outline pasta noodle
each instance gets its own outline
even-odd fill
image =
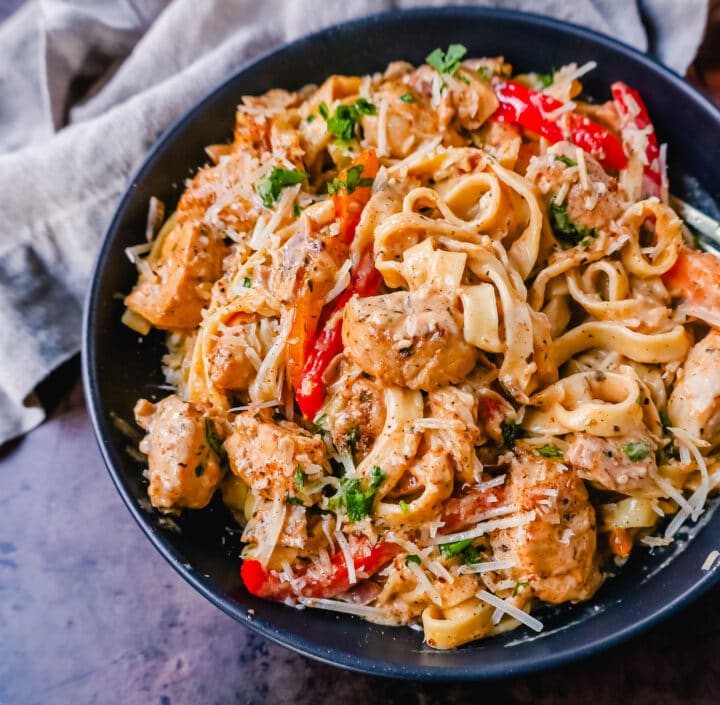
[[[720,406],[720,299],[713,290],[720,281],[720,261],[683,245],[683,223],[668,204],[665,161],[647,158],[656,140],[649,118],[639,127],[634,121],[644,108],[635,90],[614,83],[614,102],[602,107],[609,129],[591,119],[598,110],[583,102],[579,78],[595,65],[561,67],[550,80],[535,73],[514,76],[504,59],[464,59],[464,48],[455,44],[417,68],[398,61],[374,76],[331,76],[320,86],[242,98],[232,143],[207,148],[213,163],[200,169],[163,225],[164,205],[152,200],[146,241],[127,250],[139,273],[122,321],[143,336],[154,327],[168,332],[163,371],[173,393],[155,404],[141,398],[135,407],[136,421],[147,433],[139,448],[146,456],[149,500],[162,513],[204,508],[218,489],[233,521],[242,526],[241,578],[251,594],[291,604],[352,614],[378,623],[418,627],[431,647],[449,649],[520,627],[540,631],[543,622],[531,614],[543,605],[590,600],[612,569],[637,550],[663,550],[685,522],[697,520],[719,480]]]

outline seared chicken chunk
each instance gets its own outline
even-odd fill
[[[154,404],[142,398],[136,403],[134,412],[138,425],[149,432],[140,444],[140,450],[147,454],[149,467],[149,496],[152,504],[157,508],[167,510],[185,508],[199,509],[207,505],[222,479],[223,471],[217,457],[208,445],[205,433],[205,418],[198,408],[184,402],[174,394]]]
[[[384,390],[377,380],[367,376],[357,365],[343,359],[339,367],[338,379],[331,384],[325,411],[335,447],[356,452],[362,457],[369,451],[384,425],[386,412],[384,400]]]
[[[510,466],[509,479],[505,488],[505,501],[518,506],[521,512],[535,511],[535,519],[521,526],[496,532],[491,539],[496,558],[514,560],[513,576],[529,583],[535,596],[552,604],[589,599],[603,582],[596,561],[596,516],[583,483],[576,474],[560,463],[519,451]]]
[[[707,441],[714,447],[720,443],[720,332],[713,330],[698,343],[690,351],[668,403],[668,414],[673,425],[683,428],[692,436]]]
[[[344,311],[343,339],[349,358],[367,373],[376,377],[386,385],[404,386],[414,390],[420,389],[428,391],[450,383],[457,383],[472,370],[478,357],[478,350],[464,341],[462,315],[445,295],[428,291],[399,292],[361,299],[357,297],[350,299]]]
[[[661,496],[662,492],[655,483],[654,479],[657,475],[657,466],[655,456],[656,445],[650,438],[625,437],[603,438],[580,432],[571,439],[565,456],[568,462],[572,464],[580,478],[588,480],[605,489],[625,493],[636,493],[645,496]]]
[[[325,461],[325,447],[321,438],[290,422],[273,423],[257,420],[251,411],[237,416],[234,423],[235,429],[225,442],[232,471],[246,482],[256,494],[268,499],[283,498],[296,492],[295,475],[297,470],[322,472]]]
[[[554,198],[566,183],[567,193],[562,204],[566,209],[569,220],[576,225],[588,228],[606,229],[610,222],[621,215],[623,208],[618,192],[617,180],[609,176],[595,158],[583,152],[587,179],[585,180],[579,163],[578,148],[567,142],[562,142],[553,146],[546,155],[532,160],[526,176],[537,185],[542,193]]]
[[[124,301],[128,308],[146,319],[156,327],[164,329],[192,329],[200,323],[202,310],[209,302],[212,283],[222,275],[222,261],[228,251],[221,239],[212,233],[208,227],[198,223],[186,222],[170,230],[162,244],[158,257],[146,260],[147,269],[142,270],[137,284]]]

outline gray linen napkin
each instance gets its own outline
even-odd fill
[[[32,391],[45,375],[79,350],[81,311],[87,281],[102,233],[129,178],[160,131],[224,77],[259,54],[306,33],[348,18],[393,8],[448,3],[423,0],[261,0],[32,0],[0,27],[0,443],[27,431],[42,421],[45,415]],[[707,16],[707,0],[488,0],[466,4],[494,5],[545,13],[602,31],[642,50],[648,50],[683,74],[699,46]]]

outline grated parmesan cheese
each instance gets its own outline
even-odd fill
[[[453,534],[447,534],[436,537],[435,543],[440,545],[473,538],[479,537],[487,533],[498,530],[518,527],[526,524],[532,521],[536,518],[536,512],[533,510],[523,514],[479,523],[473,529]]]
[[[506,559],[498,559],[495,560],[460,566],[458,572],[461,574],[479,574],[487,572],[509,569],[515,567],[516,563],[512,560]]]
[[[709,571],[715,564],[717,560],[720,555],[720,551],[714,550],[709,553],[701,567],[702,571]]]
[[[489,604],[504,613],[516,619],[525,625],[537,632],[542,631],[544,625],[540,621],[518,608],[510,599],[502,599],[492,594],[485,590],[480,590],[476,595],[477,598]]]
[[[353,585],[357,583],[357,578],[354,560],[347,539],[341,531],[337,530],[334,533],[336,540],[345,560],[348,572],[348,580],[350,585]]]
[[[319,608],[353,615],[365,618],[373,618],[378,620],[382,620],[386,619],[390,616],[386,610],[382,608],[345,602],[338,600],[323,598],[301,598],[297,599],[300,605],[307,607]]]
[[[324,300],[326,304],[331,302],[345,290],[351,281],[350,272],[352,265],[352,261],[348,258],[339,269],[337,273],[334,285],[328,292]]]

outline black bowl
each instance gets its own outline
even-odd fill
[[[206,160],[203,146],[228,140],[232,134],[234,110],[242,95],[262,93],[273,87],[298,88],[310,82],[320,83],[329,73],[363,74],[383,69],[390,60],[405,59],[419,64],[434,47],[460,41],[472,56],[503,55],[519,70],[545,70],[573,61],[597,60],[599,67],[583,80],[588,93],[599,100],[608,99],[610,82],[620,79],[642,91],[661,139],[668,142],[673,192],[713,211],[720,195],[720,113],[678,76],[639,53],[615,41],[582,28],[538,16],[489,9],[447,8],[382,14],[333,27],[293,43],[242,69],[212,92],[163,134],[126,190],[104,239],[93,277],[85,314],[83,366],[85,389],[97,438],[109,471],[128,508],[158,550],[193,587],[239,622],[271,639],[314,658],[350,669],[381,675],[418,679],[481,679],[522,673],[557,665],[607,647],[655,623],[714,584],[720,571],[702,572],[700,568],[720,532],[720,516],[705,515],[704,527],[694,527],[686,537],[669,548],[642,551],[588,603],[547,610],[541,615],[546,631],[535,637],[522,629],[450,652],[438,652],[423,645],[421,634],[406,628],[387,628],[317,610],[300,611],[251,597],[240,583],[237,534],[227,530],[230,520],[219,502],[202,511],[187,512],[174,525],[149,509],[141,465],[126,451],[134,401],[141,396],[161,398],[163,338],[156,333],[143,340],[120,323],[122,307],[116,292],[128,292],[137,274],[122,252],[125,247],[142,241],[149,198],[154,195],[173,208],[186,177]]]

